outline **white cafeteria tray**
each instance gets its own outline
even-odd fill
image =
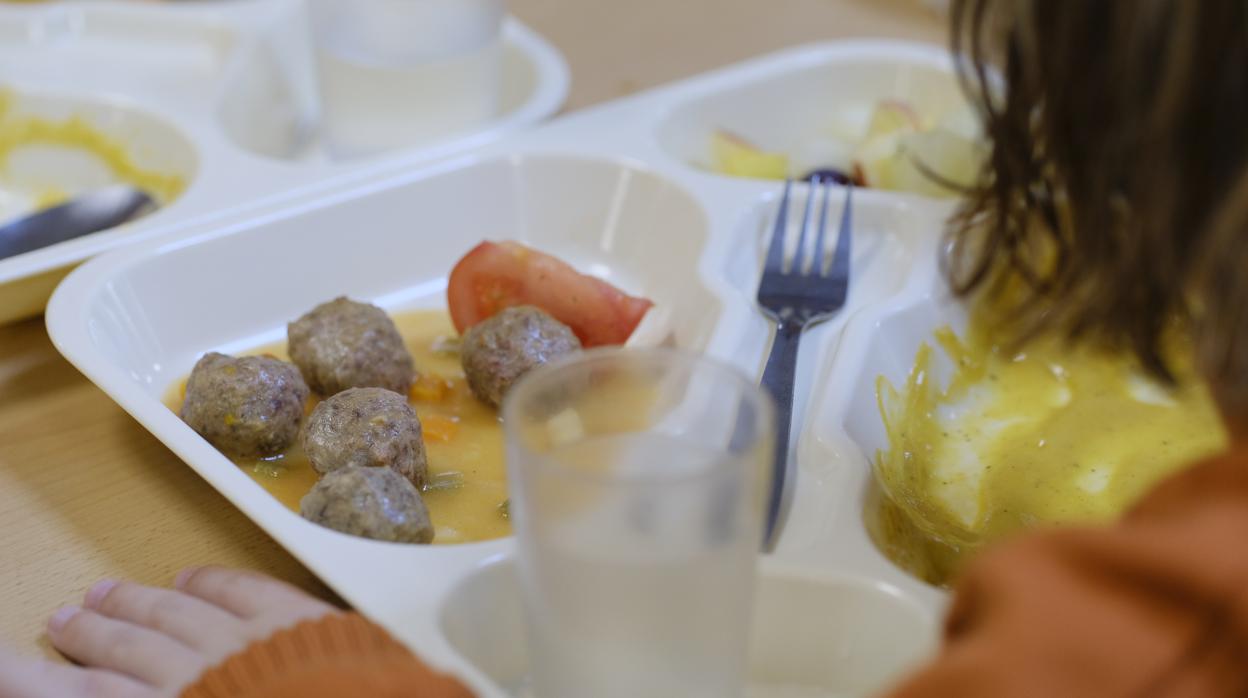
[[[523,240],[655,300],[680,346],[703,350],[759,375],[770,332],[753,301],[765,243],[780,188],[776,182],[721,177],[690,166],[714,126],[729,126],[760,142],[819,129],[820,115],[842,103],[896,96],[914,99],[920,108],[957,94],[950,61],[943,48],[893,42],[853,41],[799,47],[585,111],[451,159],[305,192],[225,224],[199,225],[95,259],[68,276],[50,302],[46,323],[58,349],[127,411],[340,594],[436,664],[460,675],[483,696],[511,695],[524,677],[523,633],[510,567],[512,539],[445,547],[400,546],[348,537],[306,522],[276,501],[161,404],[163,394],[207,350],[237,351],[284,338],[285,323],[322,301],[344,293],[396,310],[442,306],[446,274],[459,256],[482,238]],[[751,662],[752,680],[770,686],[810,687],[810,695],[860,695],[879,688],[933,647],[944,594],[899,571],[871,545],[862,524],[871,453],[881,442],[868,425],[879,416],[870,382],[882,371],[897,383],[906,373],[918,334],[884,352],[875,350],[877,323],[906,305],[927,302],[937,288],[934,259],[948,202],[861,189],[855,193],[853,281],[846,310],[809,334],[799,365],[795,495],[775,553],[764,559]]]
[[[196,220],[214,219],[230,209],[271,206],[274,197],[306,185],[370,175],[469,149],[552,116],[563,104],[569,82],[567,66],[556,49],[517,20],[507,19],[503,34],[503,93],[499,115],[489,122],[441,140],[359,160],[332,161],[325,156],[315,132],[319,109],[305,8],[301,0],[236,0],[207,3],[97,1],[18,5],[0,3],[0,83],[41,102],[34,112],[58,119],[79,112],[104,132],[114,134],[138,153],[141,164],[190,172],[188,189],[169,206],[136,222],[0,261],[0,322],[38,314],[68,268],[104,251],[157,236]]]

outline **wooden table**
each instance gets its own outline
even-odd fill
[[[168,583],[179,568],[211,562],[260,570],[331,599],[332,593],[75,370],[53,349],[40,319],[0,328],[0,642],[27,652],[54,654],[42,633],[47,616],[61,604],[78,602],[87,585],[106,576],[154,584]],[[942,42],[944,22],[917,0],[509,0],[513,12],[556,44],[572,65],[573,85],[567,108],[575,109],[789,45],[844,36],[890,36]]]

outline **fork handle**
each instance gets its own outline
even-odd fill
[[[776,410],[776,428],[772,484],[768,500],[766,524],[762,548],[766,551],[773,547],[778,520],[785,497],[790,468],[789,449],[796,367],[800,340],[804,329],[804,324],[789,320],[778,320],[774,340],[762,377],[762,384],[774,398]]]

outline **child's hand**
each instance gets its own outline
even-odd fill
[[[319,618],[337,609],[285,584],[256,573],[212,567],[188,569],[177,576],[173,591],[104,579],[87,590],[82,607],[71,606],[58,610],[47,623],[52,644],[82,667],[23,659],[0,652],[0,698],[170,698],[177,695],[204,671],[254,642],[303,620]]]

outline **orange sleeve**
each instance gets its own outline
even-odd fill
[[[1109,528],[1050,532],[999,547],[972,563],[958,588],[946,625],[946,644],[937,659],[890,694],[891,698],[1052,698],[1099,698],[1115,696],[1148,696],[1152,698],[1248,696],[1248,520],[1248,458],[1241,453],[1201,464],[1169,480],[1142,501],[1122,522]]]
[[[454,678],[434,672],[382,629],[355,613],[341,614],[335,613],[276,633],[268,639],[257,642],[206,672],[181,694],[181,698],[336,698],[355,695],[383,698],[472,698],[473,694]]]

